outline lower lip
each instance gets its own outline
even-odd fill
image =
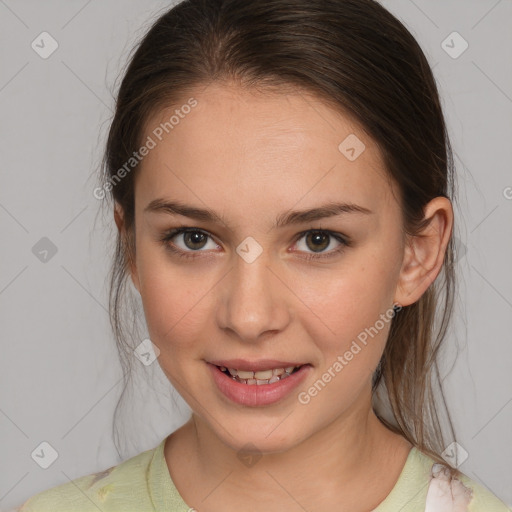
[[[257,384],[251,385],[238,382],[225,374],[216,366],[208,362],[213,378],[219,390],[229,399],[238,404],[248,406],[260,406],[269,405],[277,402],[292,392],[306,377],[312,367],[308,364],[304,365],[298,370],[285,379],[269,384]]]

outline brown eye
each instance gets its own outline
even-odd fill
[[[321,251],[325,249],[325,248],[329,246],[330,239],[330,235],[323,232],[318,231],[314,231],[306,234],[306,239],[308,247],[315,251]]]
[[[201,232],[197,231],[191,231],[183,233],[183,240],[186,246],[190,249],[195,250],[203,248],[207,241],[208,236]]]
[[[304,257],[309,260],[333,257],[342,253],[346,247],[348,247],[352,244],[336,233],[324,230],[317,230],[319,229],[306,231],[300,234],[295,245],[297,246],[298,252],[302,252],[306,255]],[[304,241],[304,247],[300,247],[302,238]],[[330,247],[333,241],[335,242],[334,246]],[[329,246],[331,250],[326,250]]]
[[[160,240],[169,251],[183,257],[190,258],[198,257],[204,252],[209,253],[201,249],[207,248],[208,241],[212,242],[212,249],[219,249],[219,247],[208,233],[204,232],[199,229],[183,227],[174,229],[164,234]],[[304,253],[306,259],[315,259],[331,257],[338,255],[347,247],[351,245],[350,240],[346,240],[338,234],[329,231],[315,229],[317,230],[310,230],[300,233],[295,245],[300,245],[299,240],[305,239],[305,248],[299,248],[299,252]],[[331,249],[327,251],[333,241],[338,242]]]
[[[198,229],[190,228],[178,228],[166,233],[160,240],[170,251],[184,256],[195,257],[197,253],[207,252],[201,249],[218,249],[217,244],[212,240],[210,235]],[[211,247],[207,247],[209,241],[211,243]]]
[[[309,230],[299,235],[300,237],[297,242],[300,246],[298,242],[304,238],[305,249],[299,247],[300,251],[304,250],[306,252],[310,251],[319,252],[325,251],[331,244],[331,242],[338,242],[338,244],[344,244],[344,240],[340,237],[333,234],[327,231],[319,230]],[[331,249],[333,249],[337,246],[335,244]]]

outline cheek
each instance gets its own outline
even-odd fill
[[[371,257],[365,258],[358,255],[357,261],[352,262],[347,258],[345,266],[336,272],[321,274],[317,273],[314,280],[306,278],[299,282],[304,283],[297,293],[308,309],[303,308],[302,323],[310,339],[314,340],[323,358],[322,365],[328,367],[341,355],[346,353],[351,362],[350,367],[360,367],[362,371],[373,371],[379,360],[384,348],[393,316],[392,305],[394,289],[394,278],[393,273],[383,260],[377,261]]]
[[[302,317],[302,325],[311,340],[315,342],[318,361],[316,379],[303,388],[298,398],[301,404],[309,404],[308,413],[321,415],[325,413],[326,404],[337,404],[330,412],[346,410],[368,390],[374,373],[384,349],[393,317],[392,302],[388,305],[385,282],[377,282],[375,275],[367,272],[362,267],[338,278],[335,282],[325,282],[321,293],[312,293],[309,302],[315,314],[305,313]]]
[[[208,302],[209,297],[207,293],[214,283],[208,284],[212,279],[208,277],[208,273],[188,270],[186,266],[172,263],[169,256],[162,250],[151,248],[146,249],[142,248],[138,254],[137,266],[141,288],[141,296],[146,320],[150,336],[153,342],[163,351],[171,344],[178,349],[183,345],[189,345],[190,340],[197,339],[197,331],[201,325],[199,319],[207,314]]]

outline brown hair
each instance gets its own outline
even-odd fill
[[[379,146],[388,174],[398,185],[403,216],[403,233],[416,237],[426,223],[423,207],[437,195],[454,199],[454,167],[451,147],[434,77],[424,54],[414,37],[396,17],[372,0],[186,0],[161,15],[136,47],[120,85],[103,161],[102,187],[111,193],[106,197],[122,206],[127,237],[118,234],[110,281],[110,301],[111,321],[124,372],[125,385],[130,378],[133,347],[127,341],[131,334],[122,318],[129,264],[134,252],[134,179],[138,166],[120,180],[116,173],[141,145],[146,121],[158,109],[178,104],[192,88],[214,82],[233,81],[246,88],[306,91],[325,101],[333,108],[354,118]],[[374,375],[372,393],[384,391],[391,408],[392,422],[379,415],[382,422],[440,463],[445,462],[441,455],[445,447],[440,407],[444,411],[453,441],[455,434],[443,393],[437,358],[452,314],[455,282],[455,243],[451,237],[441,273],[416,303],[402,308],[393,319],[384,353]]]

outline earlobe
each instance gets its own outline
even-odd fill
[[[403,260],[394,300],[404,306],[415,303],[436,279],[442,267],[447,246],[451,236],[453,221],[453,212],[450,200],[440,196],[431,200],[424,209],[424,216],[429,222],[417,236],[408,237],[405,248]]]
[[[114,216],[115,222],[122,240],[125,253],[125,258],[128,263],[129,270],[132,282],[139,293],[140,293],[138,275],[135,262],[131,256],[129,246],[130,246],[127,233],[124,224],[124,217],[122,208],[116,201],[114,209]]]

